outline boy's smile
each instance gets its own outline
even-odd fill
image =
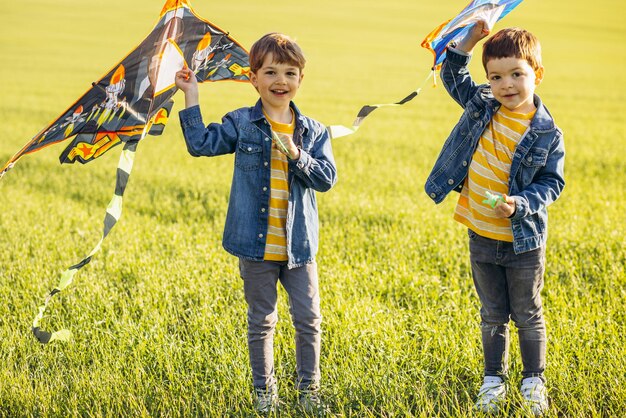
[[[278,63],[273,61],[273,54],[269,53],[265,58],[261,67],[255,72],[251,73],[251,82],[259,93],[265,110],[271,116],[277,116],[273,113],[281,114],[286,112],[290,115],[289,107],[290,101],[294,98],[302,80],[303,75],[298,67],[289,63]]]
[[[487,77],[493,93],[496,100],[509,110],[518,113],[531,113],[535,108],[533,97],[535,89],[540,83],[543,77],[543,67],[541,67],[535,72],[526,60],[513,57],[503,58],[491,59],[486,63]]]

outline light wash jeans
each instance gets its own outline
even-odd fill
[[[517,327],[523,366],[522,377],[539,377],[545,381],[543,374],[546,366],[546,330],[540,293],[543,287],[543,277],[545,269],[545,247],[515,255],[512,243],[494,240],[480,236],[468,229],[470,258],[474,283],[481,303],[481,328],[484,358],[484,375],[506,377],[508,370],[509,322],[511,318]]]
[[[254,388],[267,390],[275,385],[273,345],[275,327],[278,319],[277,308],[277,283],[279,279],[288,295],[291,316],[295,331],[297,378],[296,386],[300,389],[305,389],[318,384],[320,379],[321,318],[318,285],[317,266],[315,261],[296,268],[288,269],[287,262],[251,261],[239,258],[240,274],[244,282],[244,292],[248,307],[248,347]]]

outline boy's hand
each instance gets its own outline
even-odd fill
[[[300,155],[300,151],[295,144],[290,136],[286,136],[280,137],[274,132],[272,132],[273,136],[273,146],[275,147],[284,154],[290,159],[295,160],[299,159]]]
[[[484,20],[479,20],[471,27],[465,38],[460,41],[456,48],[466,53],[470,54],[477,43],[484,38],[490,34],[490,28],[488,23]]]
[[[300,157],[300,150],[291,139],[292,138],[289,138],[286,145],[288,150],[288,154],[287,155],[289,159],[294,160],[298,160]]]
[[[185,93],[185,103],[187,108],[198,104],[199,102],[198,85],[196,77],[192,70],[186,67],[177,72],[175,78],[175,85],[181,90]]]
[[[504,202],[500,199],[494,208],[495,215],[500,218],[508,218],[514,214],[516,209],[516,203],[514,199],[507,194],[502,195]]]

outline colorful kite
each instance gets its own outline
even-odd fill
[[[72,141],[60,156],[61,163],[86,163],[99,157],[116,145],[124,144],[117,171],[115,193],[106,211],[102,238],[88,256],[61,274],[60,282],[48,295],[33,322],[32,330],[39,341],[45,343],[55,340],[68,340],[71,335],[67,329],[52,333],[41,330],[39,324],[51,298],[69,285],[77,271],[90,262],[92,257],[100,248],[101,244],[120,217],[122,209],[122,197],[130,175],[138,142],[148,134],[157,135],[162,133],[173,104],[172,97],[177,90],[175,86],[175,72],[186,66],[193,70],[199,82],[225,80],[248,81],[250,71],[247,51],[224,31],[196,15],[187,0],[167,0],[160,14],[159,20],[150,34],[120,62],[98,81],[77,101],[39,133],[7,162],[0,172],[0,178],[24,155],[73,137]]]
[[[336,138],[349,135],[357,131],[364,119],[377,108],[385,106],[401,106],[419,95],[423,86],[431,76],[436,80],[436,73],[445,57],[446,49],[451,42],[458,42],[465,36],[473,24],[480,20],[488,21],[490,28],[524,0],[473,0],[455,17],[443,23],[436,28],[422,41],[421,46],[430,50],[434,55],[434,64],[429,74],[419,88],[412,92],[403,99],[395,103],[368,105],[362,107],[351,127],[347,127],[340,125],[334,125],[327,127],[331,138]]]
[[[504,17],[524,0],[474,0],[467,5],[456,17],[441,24],[430,33],[426,37],[422,42],[421,46],[430,50],[434,56],[434,61],[433,70],[439,69],[445,57],[447,46],[453,42],[457,43],[463,39],[474,23],[483,20],[488,23],[490,28],[498,21]]]

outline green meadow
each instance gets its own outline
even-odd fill
[[[183,417],[254,416],[246,338],[246,305],[236,259],[220,248],[234,156],[196,159],[187,154],[177,115],[185,100],[180,92],[164,135],[146,138],[139,145],[121,219],[90,264],[77,274],[72,285],[53,299],[41,326],[49,331],[68,327],[74,334],[72,341],[40,345],[31,333],[32,320],[62,271],[88,254],[100,238],[105,209],[113,193],[120,146],[87,166],[58,164],[64,142],[24,157],[0,181],[0,417]],[[452,219],[456,195],[435,206],[422,189],[441,146],[462,112],[441,86],[426,80],[433,58],[420,44],[426,33],[464,8],[468,0],[438,1],[385,0],[224,1],[192,0],[196,12],[231,33],[246,48],[266,32],[281,31],[296,38],[307,55],[306,77],[295,101],[303,112],[327,124],[350,125],[363,104],[395,102],[423,84],[420,96],[402,107],[377,109],[355,134],[332,142],[340,180],[331,191],[318,195],[321,241],[318,256],[323,315],[322,393],[332,415],[340,417],[469,417],[476,392],[482,383],[479,302],[472,285],[465,229]],[[537,91],[566,135],[566,187],[561,197],[549,210],[549,234],[543,299],[548,331],[549,417],[619,417],[626,412],[626,137],[626,26],[623,0],[527,0],[495,27],[522,26],[536,34],[542,42],[546,78]],[[164,1],[0,0],[2,21],[0,28],[0,159],[2,164],[71,104],[144,38],[155,24]],[[286,295],[281,288],[275,354],[283,416],[302,416],[294,390],[295,351]],[[200,85],[204,121],[217,121],[229,110],[254,104],[258,96],[250,84],[225,82]],[[522,369],[516,333],[512,331],[510,376],[511,390],[503,416],[526,416],[518,389]],[[475,79],[485,79],[478,57],[471,66]]]

